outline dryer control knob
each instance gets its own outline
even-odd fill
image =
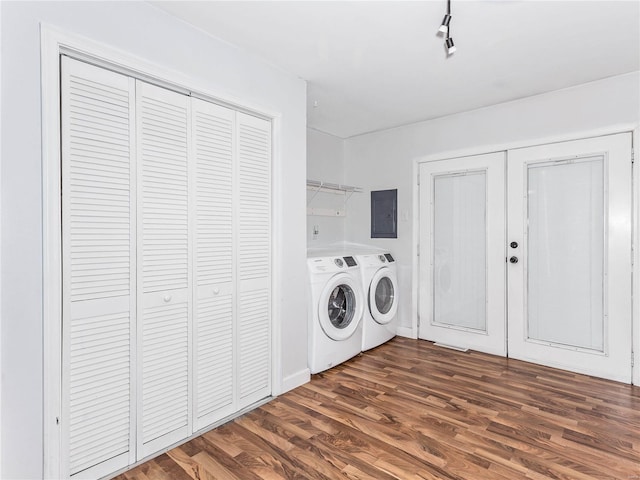
[[[385,256],[381,254],[379,255],[378,256],[379,260],[383,263],[385,263],[387,261]]]
[[[344,264],[343,260],[339,258],[336,258],[334,261],[334,262],[338,267],[342,268]]]

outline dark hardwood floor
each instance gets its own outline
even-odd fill
[[[640,480],[640,388],[475,352],[462,353],[437,347],[426,341],[397,338],[388,343],[321,374],[314,375],[310,383],[285,394],[247,414],[119,476],[116,480],[223,479],[417,479],[576,479]]]

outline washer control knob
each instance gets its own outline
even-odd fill
[[[380,254],[381,255],[378,255],[379,260],[383,263],[387,262],[386,261],[386,257],[384,255]]]
[[[340,258],[336,258],[334,261],[335,264],[340,268],[342,268],[344,264],[343,260]]]

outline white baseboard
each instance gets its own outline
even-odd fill
[[[397,327],[396,330],[396,334],[399,336],[405,337],[413,339],[417,339],[417,332],[413,332],[415,331],[410,327]]]
[[[282,394],[297,387],[309,382],[310,380],[310,370],[307,368],[305,369],[283,378],[280,394]]]

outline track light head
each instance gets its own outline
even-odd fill
[[[448,33],[449,29],[449,24],[451,20],[451,15],[447,14],[446,13],[438,30],[438,31],[445,34]]]
[[[448,37],[445,42],[445,43],[447,50],[448,55],[449,55],[453,54],[456,50],[453,40],[451,37]]]
[[[439,33],[443,33],[445,36],[445,45],[446,51],[448,56],[452,55],[456,50],[453,40],[451,36],[450,22],[452,17],[451,14],[451,0],[447,0],[447,9],[441,25],[438,30]]]

